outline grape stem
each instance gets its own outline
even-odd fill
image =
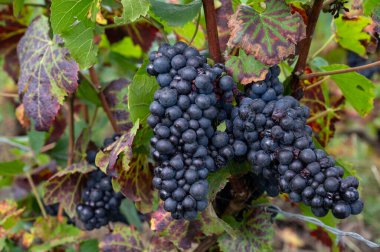
[[[199,28],[200,21],[201,17],[201,12],[199,12],[198,15],[197,21],[195,25],[195,30],[193,35],[190,41],[189,40],[189,44],[190,46],[193,42],[198,32]]]
[[[206,23],[207,36],[208,40],[210,56],[216,63],[222,63],[221,51],[220,49],[218,33],[216,16],[214,2],[213,0],[202,0],[203,4]]]
[[[310,79],[316,77],[320,77],[333,75],[346,73],[363,70],[366,69],[378,66],[380,66],[380,61],[378,61],[364,65],[356,67],[346,68],[348,69],[342,69],[331,71],[322,72],[307,74],[303,74],[299,76],[300,81],[301,80],[305,80]]]
[[[292,88],[292,95],[297,99],[301,99],[303,95],[303,91],[301,86],[299,77],[303,72],[306,66],[307,61],[312,39],[314,32],[323,4],[323,0],[315,0],[313,5],[311,9],[308,14],[308,22],[306,30],[306,38],[305,38],[299,42],[298,51],[300,52],[298,53],[299,57],[292,74],[291,86]]]
[[[38,192],[34,183],[31,175],[29,171],[25,174],[33,193],[36,199],[38,205],[41,211],[42,215],[46,220],[47,216],[44,206],[40,197],[39,196]]]
[[[103,108],[112,126],[113,130],[117,133],[119,132],[119,130],[116,122],[112,115],[110,108],[106,100],[105,96],[101,90],[100,91],[101,87],[100,82],[97,74],[93,66],[89,68],[89,71],[91,82],[90,82],[93,87],[97,92]]]
[[[310,123],[316,121],[316,120],[325,116],[332,112],[333,113],[340,110],[340,108],[332,109],[330,108],[317,114],[312,117],[310,117],[307,121],[307,123]]]

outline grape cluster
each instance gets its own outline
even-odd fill
[[[170,212],[175,219],[185,218],[190,220],[195,218],[198,211],[203,211],[207,206],[208,183],[206,179],[209,172],[213,171],[226,164],[228,160],[234,157],[234,142],[227,133],[215,131],[217,123],[227,120],[232,109],[233,89],[236,85],[230,76],[224,74],[224,65],[218,64],[212,67],[208,65],[205,57],[201,56],[198,50],[183,43],[179,42],[172,46],[165,44],[161,45],[158,50],[150,53],[150,63],[147,67],[147,72],[155,77],[160,87],[154,95],[154,100],[150,106],[151,115],[147,118],[148,124],[153,128],[154,136],[151,140],[152,154],[157,162],[157,166],[154,170],[153,186],[160,191],[160,197],[164,202],[164,209]]]
[[[109,177],[100,170],[97,170],[90,173],[85,186],[82,192],[82,203],[77,205],[76,209],[78,217],[83,223],[86,230],[92,230],[108,224],[111,221],[115,221],[126,222],[124,216],[120,213],[119,209],[123,195],[119,192],[117,193],[113,191],[111,180],[111,177]],[[91,164],[95,165],[95,161],[96,151],[89,151],[87,154],[87,161]]]
[[[299,104],[297,100],[290,96],[282,96],[281,84],[278,79],[279,70],[277,66],[271,68],[265,81],[259,83],[254,83],[247,87],[249,97],[242,99],[239,106],[233,114],[233,127],[234,137],[246,142],[249,148],[247,158],[250,163],[255,174],[263,177],[265,181],[264,186],[269,196],[275,197],[281,192],[288,193],[290,199],[294,202],[302,202],[310,207],[315,216],[325,216],[330,209],[336,218],[345,218],[352,214],[357,214],[361,212],[364,203],[359,199],[358,186],[358,180],[354,177],[343,178],[344,173],[343,168],[335,164],[334,159],[322,150],[316,149],[312,141],[312,130],[306,123],[309,113],[308,108]]]

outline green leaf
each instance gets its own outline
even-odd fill
[[[121,0],[121,2],[123,6],[123,12],[121,17],[115,17],[114,19],[117,24],[132,22],[133,22],[142,16],[145,16],[149,10],[149,1],[147,0]]]
[[[194,34],[196,27],[196,26],[193,22],[189,22],[184,25],[185,26],[180,27],[176,27],[174,28],[174,32],[180,37],[186,40],[186,41],[188,44],[191,40]],[[191,45],[197,48],[204,48],[205,43],[206,41],[204,32],[197,32],[195,37]]]
[[[238,229],[236,237],[232,237],[230,234],[226,233],[219,237],[218,242],[220,248],[223,252],[238,251],[254,252],[259,251],[271,251],[273,250],[271,246],[273,241],[273,226],[272,226],[270,213],[263,208],[257,208],[248,209],[243,215],[243,221],[239,224],[242,226]]]
[[[144,245],[142,241],[142,236],[137,230],[123,224],[117,223],[114,227],[112,233],[106,235],[100,243],[101,251],[134,251],[132,252],[144,251]]]
[[[338,43],[345,49],[353,51],[362,56],[366,56],[366,49],[362,42],[368,42],[371,40],[371,36],[366,32],[364,30],[365,27],[372,23],[371,18],[363,16],[359,16],[354,19],[347,19],[340,15],[339,18],[333,20],[336,26],[336,38]]]
[[[156,81],[154,77],[148,75],[145,70],[146,68],[146,64],[143,64],[138,71],[134,77],[132,83],[129,85],[128,90],[129,97],[128,98],[128,106],[132,122],[139,120],[142,125],[146,125],[146,120],[150,113],[149,108],[150,104],[153,100],[154,94],[158,87],[158,83]]]
[[[243,50],[239,50],[239,56],[232,56],[227,60],[226,65],[227,71],[232,77],[233,75],[234,80],[244,85],[265,79],[265,77],[268,72],[269,67],[257,60],[252,56],[246,54]]]
[[[380,2],[377,0],[367,0],[363,1],[363,6],[364,14],[368,16],[372,14],[376,7],[380,6]]]
[[[98,94],[97,93],[97,92],[87,79],[83,77],[83,79],[81,76],[80,82],[76,95],[79,98],[91,104],[93,104],[100,108],[101,104]]]
[[[130,37],[124,37],[122,40],[112,44],[111,49],[112,52],[118,53],[126,57],[131,57],[140,58],[142,54],[141,46],[135,45]]]
[[[87,252],[89,251],[94,252],[98,252],[99,250],[99,243],[97,239],[90,239],[92,240],[88,240],[81,242],[79,249],[79,252]]]
[[[36,155],[39,153],[45,142],[45,132],[41,132],[33,130],[29,131],[28,131],[27,135],[28,133],[29,144]]]
[[[226,122],[224,121],[218,125],[216,130],[221,132],[225,132],[227,127],[226,124]]]
[[[373,105],[375,94],[375,86],[371,81],[360,74],[355,72],[350,72],[348,73],[332,75],[330,77],[338,86],[347,100],[355,109],[361,116],[365,116],[367,114],[373,109]],[[349,68],[349,66],[337,64],[327,66],[321,68],[325,71],[330,71]]]
[[[83,70],[93,65],[97,61],[97,56],[98,48],[94,41],[94,34],[95,24],[89,20],[85,20],[72,26],[71,29],[62,32],[62,36],[65,42],[65,46],[69,49],[71,55],[76,61]]]
[[[60,34],[65,31],[70,29],[71,26],[77,21],[83,21],[87,20],[87,16],[91,9],[96,7],[97,0],[77,0],[73,1],[61,0],[53,0],[51,7],[51,24],[54,34]]]
[[[50,39],[48,18],[43,15],[33,21],[20,41],[17,47],[17,52],[21,66],[20,75],[18,82],[19,94],[22,99],[28,117],[34,119],[36,130],[48,130],[53,122],[67,94],[74,93],[77,87],[77,82],[78,66],[75,61],[68,59],[68,50],[62,47],[62,39],[55,35],[52,40]]]
[[[19,16],[19,13],[20,15],[22,9],[24,6],[24,0],[13,0],[13,10],[14,16],[17,16],[15,17]]]
[[[222,233],[226,232],[233,237],[236,237],[237,234],[231,226],[223,220],[218,217],[212,205],[213,204],[209,204],[205,211],[202,212],[199,219],[201,221],[202,225],[202,232],[206,235],[213,235],[222,234]]]
[[[127,198],[124,198],[120,206],[120,210],[123,215],[125,216],[128,221],[128,222],[136,227],[140,230],[141,230],[142,226],[142,224],[139,216],[135,207],[134,203]]]
[[[291,55],[295,55],[295,48],[298,42],[306,36],[306,26],[301,16],[298,12],[291,13],[290,7],[282,0],[266,0],[266,7],[265,11],[261,13],[246,5],[240,5],[235,13],[230,18],[228,25],[231,30],[231,36],[227,44],[229,48],[242,48],[248,54],[252,55],[258,60],[265,64],[270,65],[277,64]]]
[[[0,176],[14,176],[23,173],[23,169],[25,164],[22,161],[18,160],[14,160],[12,161],[4,162],[0,162]]]
[[[94,166],[90,165],[85,161],[84,162],[76,163],[57,173],[52,177],[51,177],[45,185],[45,191],[44,200],[45,204],[53,204],[58,202],[62,203],[67,214],[71,217],[75,216],[75,211],[76,205],[80,202],[81,196],[82,183],[84,178],[84,175],[96,169]]]
[[[209,192],[208,197],[210,201],[214,199],[215,198],[217,193],[224,188],[228,181],[228,178],[231,177],[231,173],[230,173],[229,169],[223,168],[209,174],[207,179],[209,184]]]
[[[188,4],[170,4],[162,1],[156,0],[150,0],[151,6],[152,4],[152,9],[153,13],[159,17],[164,20],[171,26],[182,26],[196,17],[199,12],[202,5],[202,0],[195,0]]]

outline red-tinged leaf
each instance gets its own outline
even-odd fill
[[[243,50],[239,50],[239,56],[232,56],[227,60],[226,64],[227,72],[237,81],[244,85],[250,84],[252,82],[260,81],[265,79],[265,77],[268,72],[269,67],[257,60],[252,56],[248,55],[248,57]]]
[[[154,191],[152,183],[153,175],[152,171],[153,169],[152,164],[148,162],[148,157],[142,154],[134,155],[127,165],[124,165],[119,161],[116,167],[117,174],[119,174],[118,178],[114,178],[114,183],[117,183],[121,191],[126,197],[135,202],[137,208],[140,212],[145,213],[153,212],[152,211],[154,196],[155,191]]]
[[[218,217],[211,203],[206,209],[206,210],[201,213],[199,219],[202,224],[202,232],[206,235],[214,235],[221,234],[225,232],[226,232],[233,237],[237,235],[236,233],[230,225],[223,220]]]
[[[3,68],[16,82],[19,74],[19,64],[16,51],[17,44],[23,35],[26,30],[26,26],[18,19],[13,15],[13,11],[11,7],[7,6],[0,11],[0,20],[3,20],[0,24],[0,54],[4,55],[4,63]]]
[[[74,160],[77,161],[77,162],[85,159],[87,154],[87,148],[88,150],[91,134],[89,128],[84,128],[77,139],[75,144],[74,153]]]
[[[116,164],[120,154],[124,155],[123,156],[123,166],[127,166],[132,157],[132,146],[134,138],[139,127],[139,122],[138,120],[130,131],[122,135],[114,142],[102,150],[97,153],[96,160],[96,165],[104,172],[114,178],[120,177],[116,168]]]
[[[62,47],[63,42],[61,38],[55,35],[52,41],[49,36],[49,23],[47,17],[40,16],[31,23],[18,45],[17,49],[21,70],[20,77],[18,81],[18,88],[20,97],[25,107],[27,115],[34,120],[36,129],[39,130],[48,130],[57,114],[64,101],[65,95],[75,92],[77,85],[78,64],[73,60],[70,60],[68,50]]]
[[[113,116],[117,124],[119,129],[122,132],[126,132],[131,129],[133,125],[129,118],[129,113],[127,109],[128,105],[128,98],[127,93],[128,89],[129,81],[125,79],[120,79],[111,82],[103,92],[104,92],[107,101],[110,107]]]
[[[50,133],[49,136],[48,141],[47,139],[46,144],[52,143],[58,141],[64,133],[67,125],[67,114],[63,107],[61,107],[50,128],[49,133]]]
[[[86,174],[96,169],[95,167],[90,165],[86,162],[82,162],[80,163],[74,164],[59,172],[51,178],[49,180],[45,186],[45,192],[44,199],[46,204],[53,204],[58,202],[62,203],[67,214],[72,218],[75,214],[75,210],[76,204],[78,204],[81,198],[82,182]]]
[[[164,210],[162,204],[158,208],[154,213],[153,211],[150,222],[151,226],[151,230],[158,232],[161,235],[175,244],[178,248],[185,249],[189,249],[193,240],[195,240],[200,233],[201,223],[198,221],[194,221],[176,220],[172,218],[170,213]]]
[[[243,220],[239,229],[236,237],[232,237],[227,233],[226,233],[219,237],[218,242],[220,248],[223,252],[236,251],[272,251],[271,245],[273,240],[273,229],[270,216],[271,214],[267,212],[262,208],[253,208],[245,212],[243,216]]]
[[[220,0],[221,4],[221,7],[220,7],[216,10],[217,24],[219,38],[219,42],[221,50],[224,51],[226,50],[228,41],[230,36],[230,30],[228,26],[228,22],[230,19],[233,13],[232,2],[231,0]]]
[[[310,235],[319,241],[323,242],[321,243],[323,244],[329,248],[332,248],[333,244],[333,242],[331,238],[327,232],[322,228],[321,227],[317,227],[316,229],[310,232]]]
[[[163,237],[153,236],[149,242],[149,247],[147,250],[147,251],[152,252],[163,252],[161,251],[170,252],[177,252],[178,250],[170,240],[165,237]]]
[[[296,43],[305,37],[306,27],[300,14],[296,13],[292,14],[288,5],[282,0],[268,0],[266,3],[266,8],[264,12],[260,13],[256,12],[253,8],[245,5],[240,5],[237,10],[231,18],[228,25],[231,30],[231,36],[228,42],[228,47],[232,48],[237,47],[242,48],[248,54],[252,55],[258,60],[268,65],[272,65],[276,64],[290,56],[295,54]]]
[[[5,224],[9,221],[9,220],[17,218],[23,213],[24,209],[18,209],[17,207],[17,203],[14,201],[10,199],[7,199],[5,200],[0,201],[0,226],[8,226],[8,227],[5,228],[9,228],[9,226]]]
[[[145,22],[136,22],[138,23],[133,23],[127,26],[128,34],[132,39],[134,43],[140,46],[144,52],[147,52],[151,47],[153,42],[156,38],[158,31],[158,29],[149,23]]]
[[[101,251],[124,252],[139,252],[144,251],[144,245],[142,241],[142,237],[140,233],[135,229],[130,226],[123,225],[125,224],[116,223],[112,232],[104,237],[104,238],[99,244]]]

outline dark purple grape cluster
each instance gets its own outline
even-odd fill
[[[354,52],[350,51],[348,51],[347,56],[347,64],[351,67],[356,67],[368,64],[370,63],[368,60],[368,59],[362,57]],[[371,79],[374,75],[375,73],[380,71],[380,67],[376,66],[378,67],[374,67],[361,70],[357,71],[360,74],[364,76],[369,79]]]
[[[268,195],[273,197],[282,192],[287,193],[293,202],[302,202],[310,207],[315,216],[325,216],[330,209],[336,218],[345,218],[352,214],[360,213],[364,205],[359,198],[358,187],[358,180],[354,177],[343,178],[344,173],[343,168],[335,164],[334,159],[322,150],[316,149],[312,140],[312,130],[306,123],[309,113],[309,109],[299,104],[297,100],[290,96],[282,96],[282,92],[275,91],[284,89],[278,87],[278,67],[271,68],[265,81],[261,82],[259,87],[256,82],[251,84],[247,89],[253,91],[248,95],[253,98],[243,98],[233,114],[233,132],[235,138],[246,142],[248,146],[247,158],[251,165],[254,173],[263,177],[265,181],[264,185]],[[268,97],[264,98],[268,92],[272,92]]]
[[[111,178],[99,170],[97,170],[90,173],[87,179],[86,184],[82,192],[82,203],[77,205],[76,209],[78,217],[83,223],[86,230],[92,230],[108,224],[109,222],[114,221],[126,222],[124,216],[120,213],[119,209],[121,201],[124,197],[120,192],[114,192],[112,187]],[[91,164],[95,165],[95,161],[96,151],[89,151],[87,154],[87,161]]]
[[[228,119],[232,107],[233,95],[233,90],[236,85],[230,76],[226,75],[222,64],[217,64],[213,67],[207,64],[206,58],[200,55],[198,50],[179,41],[172,46],[165,44],[161,45],[158,50],[150,53],[150,63],[147,67],[147,72],[155,77],[160,87],[156,92],[150,107],[151,114],[147,120],[154,133],[154,137],[151,139],[152,155],[157,162],[157,166],[154,170],[153,186],[160,191],[160,197],[164,202],[164,210],[171,212],[173,218],[178,219],[184,218],[190,220],[196,218],[198,211],[203,211],[207,206],[208,183],[206,179],[209,173],[226,164],[228,160],[234,157],[234,140],[229,138],[232,134],[216,131],[217,124]],[[244,152],[244,146],[236,145],[240,152]]]

